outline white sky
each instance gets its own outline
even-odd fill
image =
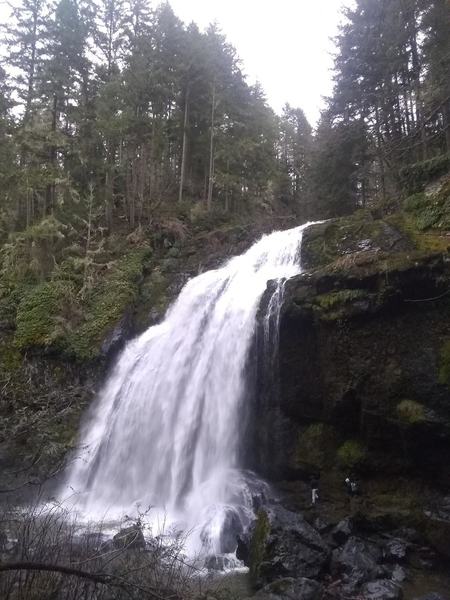
[[[217,21],[228,40],[237,50],[250,84],[258,80],[264,88],[270,105],[279,113],[286,101],[293,106],[302,108],[313,126],[317,121],[323,104],[322,97],[330,94],[333,44],[330,38],[336,36],[338,23],[341,19],[341,8],[350,4],[348,0],[169,0],[174,12],[185,22],[195,21],[203,30],[210,22]]]

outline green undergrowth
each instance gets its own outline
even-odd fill
[[[38,347],[45,348],[51,346],[63,349],[66,332],[70,318],[70,314],[74,296],[74,287],[67,281],[49,281],[37,285],[31,288],[20,301],[17,311],[15,341],[18,349],[34,348]]]
[[[120,320],[126,311],[137,299],[143,268],[143,262],[147,255],[147,250],[138,250],[130,253],[118,261],[107,275],[93,288],[84,302],[82,319],[78,326],[67,336],[67,351],[79,359],[87,360],[95,358],[99,353],[101,345],[108,334]]]
[[[450,229],[450,180],[439,191],[429,194],[422,192],[416,193],[406,198],[403,204],[403,210],[413,218],[415,227],[420,231],[425,231],[431,229],[446,231]]]
[[[28,281],[26,285],[21,282],[12,291],[8,301],[17,300],[16,314],[9,308],[9,317],[15,316],[15,345],[20,351],[32,350],[57,351],[80,360],[91,360],[98,356],[105,338],[136,300],[145,262],[149,255],[148,247],[128,250],[123,256],[116,258],[109,253],[107,263],[101,263],[94,276],[87,277],[88,272],[84,262],[79,262],[71,255],[71,260],[65,259],[54,270],[49,280],[40,282]]]
[[[426,185],[450,171],[450,154],[446,154],[422,161],[403,167],[400,171],[400,176],[404,189],[410,194],[423,191]]]

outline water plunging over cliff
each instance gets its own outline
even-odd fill
[[[187,283],[161,324],[152,327],[126,346],[101,393],[81,437],[80,445],[87,449],[87,456],[75,463],[67,484],[79,494],[79,503],[84,513],[93,518],[129,513],[140,503],[143,508],[151,505],[164,512],[168,523],[175,523],[192,531],[190,538],[191,548],[199,552],[201,545],[211,552],[229,551],[235,539],[227,541],[226,527],[237,530],[252,518],[252,493],[256,478],[240,470],[239,451],[245,420],[246,364],[256,326],[256,315],[261,297],[269,280],[278,279],[279,284],[268,306],[268,317],[279,309],[282,281],[300,272],[299,254],[302,234],[307,224],[297,228],[264,236],[244,254],[232,259],[221,268],[201,274]]]

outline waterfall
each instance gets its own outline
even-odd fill
[[[161,323],[151,327],[125,347],[97,400],[81,433],[80,445],[87,453],[73,464],[66,486],[75,491],[80,510],[93,519],[133,513],[137,506],[152,506],[155,514],[164,514],[166,523],[190,530],[189,545],[194,552],[229,552],[234,550],[236,535],[253,517],[252,497],[258,484],[256,476],[241,470],[240,443],[246,426],[245,409],[246,373],[260,299],[270,279],[278,282],[267,310],[272,315],[279,311],[281,282],[301,272],[299,256],[302,234],[309,224],[264,236],[242,255],[231,259],[221,268],[203,273],[187,283]]]

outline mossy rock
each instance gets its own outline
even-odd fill
[[[362,253],[383,251],[396,252],[405,251],[411,247],[409,240],[391,224],[382,219],[374,219],[369,210],[358,210],[350,216],[332,220],[319,224],[313,225],[304,231],[302,246],[302,263],[305,269],[315,269],[323,267],[336,261],[340,258]]]
[[[318,295],[314,298],[313,305],[313,309],[322,319],[329,320],[337,320],[345,317],[347,313],[352,312],[352,308],[359,304],[367,311],[370,298],[366,291],[359,289],[344,289]]]
[[[347,470],[352,470],[363,466],[367,459],[367,450],[358,440],[348,440],[340,446],[337,452],[337,459],[339,466]]]
[[[170,295],[168,290],[169,284],[168,278],[163,274],[159,268],[155,268],[150,274],[146,275],[143,283],[140,288],[139,300],[136,312],[135,319],[137,326],[143,328],[148,326],[149,324],[158,320],[162,317],[168,308]]]
[[[266,511],[261,508],[258,512],[252,535],[250,542],[249,567],[250,573],[250,577],[253,583],[256,583],[259,577],[260,569],[261,565],[265,558],[266,552],[266,543],[271,530],[269,518]]]

